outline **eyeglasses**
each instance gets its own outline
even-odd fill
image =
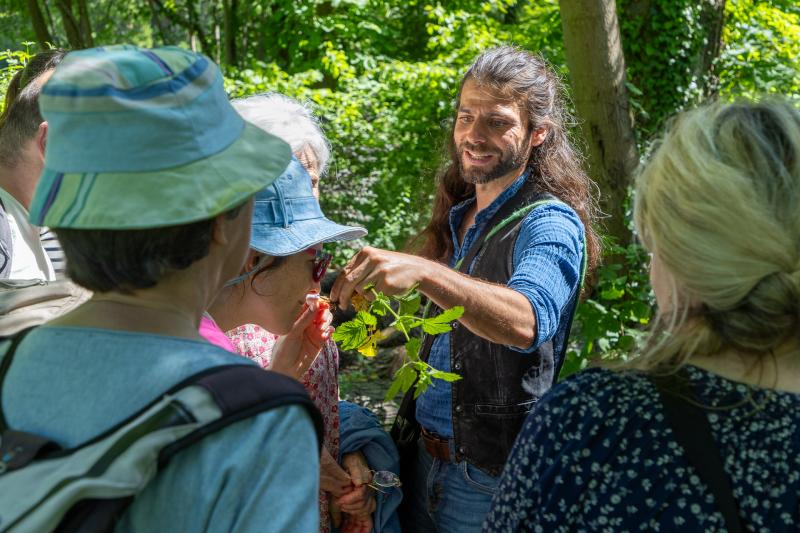
[[[320,282],[324,276],[329,266],[332,259],[332,254],[323,251],[319,249],[310,249],[309,252],[314,252],[314,260],[312,274],[312,278],[314,282]]]
[[[402,484],[398,475],[390,471],[385,471],[370,471],[373,475],[371,482],[366,485],[382,493],[388,492],[388,489],[395,487],[400,487]]]

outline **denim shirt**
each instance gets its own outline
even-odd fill
[[[584,250],[584,228],[577,214],[564,203],[542,205],[533,209],[524,219],[515,245],[512,260],[513,274],[506,286],[526,296],[530,303],[536,320],[536,333],[533,343],[526,349],[510,348],[523,354],[532,353],[543,343],[568,327],[567,323],[559,323],[559,316],[581,282],[581,269]],[[529,175],[526,171],[487,207],[476,214],[474,225],[468,229],[460,246],[458,239],[459,229],[464,216],[475,201],[474,197],[452,207],[449,218],[453,250],[450,260],[451,268],[464,257],[483,232],[492,230],[486,226],[502,205],[518,192]],[[442,380],[434,380],[434,386],[430,387],[416,400],[416,417],[420,424],[429,431],[445,438],[453,438],[452,415],[452,385]],[[427,362],[439,370],[450,371],[450,333],[436,336]],[[553,346],[557,354],[562,346]]]

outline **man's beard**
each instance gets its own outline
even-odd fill
[[[468,171],[464,165],[464,153],[466,149],[472,152],[480,152],[480,149],[474,149],[472,145],[465,141],[457,147],[458,157],[458,163],[461,176],[465,182],[473,184],[484,184],[495,180],[523,167],[526,163],[530,154],[525,152],[518,146],[511,144],[506,145],[505,149],[501,152],[499,160],[495,165],[487,169],[473,167]],[[527,139],[522,145],[529,145]]]

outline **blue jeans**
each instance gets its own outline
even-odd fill
[[[489,511],[492,498],[499,482],[499,477],[492,477],[464,461],[460,463],[445,462],[431,457],[420,441],[414,473],[414,478],[404,489],[404,497],[408,499],[405,511],[406,516],[402,517],[404,533],[430,533],[434,532],[449,533],[461,533],[480,532],[483,522]]]

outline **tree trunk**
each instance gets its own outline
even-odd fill
[[[705,43],[701,49],[696,69],[697,79],[701,80],[703,93],[706,98],[712,98],[717,95],[719,88],[719,78],[715,67],[722,45],[722,35],[724,26],[725,0],[707,0],[703,4],[703,11],[701,17],[703,22],[702,26],[708,30]]]
[[[625,203],[632,174],[639,162],[627,92],[625,64],[614,0],[559,0],[567,63],[570,74],[573,99],[588,149],[589,170],[601,191],[600,207],[606,216],[603,223],[607,235],[615,238],[619,244],[625,245],[631,241],[631,234],[627,227],[625,216]]]
[[[55,31],[56,27],[49,4],[46,0],[43,3],[44,11],[46,18],[48,27]],[[53,44],[60,46],[59,39],[57,35],[53,35],[55,40]]]
[[[34,31],[38,42],[42,48],[46,48],[49,43],[55,43],[50,33],[42,11],[37,0],[28,0],[28,6]]]
[[[223,0],[223,7],[224,57],[225,64],[232,66],[237,66],[237,49],[236,42],[238,34],[238,0]]]
[[[90,20],[86,0],[77,0],[78,4],[81,37],[85,47],[93,47],[94,45]]]
[[[72,0],[58,0],[55,4],[62,16],[62,20],[69,45],[73,49],[81,49],[85,47],[82,39],[79,25],[72,12]]]
[[[158,30],[162,46],[166,46],[168,43],[164,29],[161,19],[159,15],[159,11],[153,0],[148,0],[148,4],[150,8],[151,14],[151,19],[152,23]],[[192,51],[194,51],[194,43],[192,42]],[[190,43],[192,40],[190,33]]]

